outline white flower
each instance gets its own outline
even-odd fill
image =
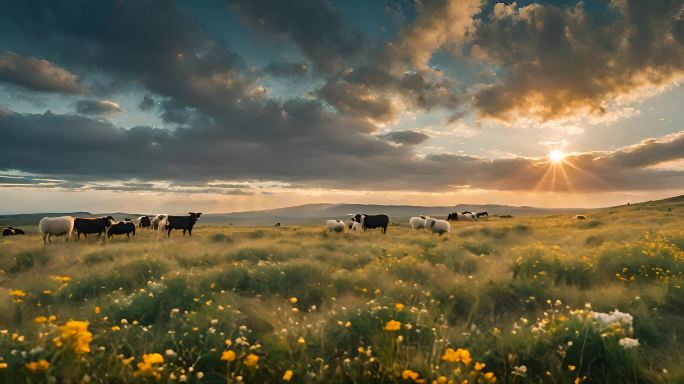
[[[639,339],[629,338],[623,338],[618,341],[619,345],[626,349],[630,349],[638,347],[640,344],[638,340]]]
[[[525,365],[520,365],[522,366],[517,366],[513,367],[513,371],[511,373],[518,376],[524,377],[526,376],[527,368]]]
[[[175,358],[177,355],[175,351],[171,349],[167,349],[165,352],[165,355],[170,358]]]

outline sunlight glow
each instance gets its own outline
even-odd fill
[[[554,150],[549,153],[548,156],[551,162],[556,163],[561,163],[565,157],[566,155],[562,151],[558,150]]]

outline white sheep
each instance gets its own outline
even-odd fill
[[[151,221],[151,227],[154,229],[158,229],[160,221],[168,217],[168,214],[158,214],[152,218]]]
[[[438,220],[435,219],[430,217],[427,217],[425,220],[425,226],[424,228],[429,231],[432,226],[432,222],[433,223]]]
[[[433,219],[430,224],[429,230],[434,234],[436,233],[440,235],[441,236],[442,234],[450,232],[450,224],[448,221],[442,220],[435,220]]]
[[[411,217],[409,221],[411,228],[417,230],[426,228],[426,220],[430,217],[420,216],[418,217]]]
[[[333,232],[340,233],[344,231],[345,227],[345,223],[341,220],[327,220],[326,222],[326,226],[328,230],[328,231]]]
[[[66,242],[70,239],[74,226],[75,219],[70,216],[62,216],[60,217],[45,217],[39,221],[39,230],[43,238],[44,243],[51,242],[50,236],[57,236],[66,235]]]
[[[159,221],[157,223],[157,228],[159,232],[165,232],[167,228],[168,222],[168,215],[159,215],[161,216]]]
[[[361,223],[354,221],[352,221],[349,225],[349,232],[352,233],[357,233],[362,231],[363,229],[363,227]]]

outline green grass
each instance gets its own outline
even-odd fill
[[[376,231],[353,235],[326,233],[322,225],[274,228],[197,226],[192,238],[177,235],[168,239],[149,231],[139,231],[135,238],[106,241],[55,242],[45,248],[37,234],[0,239],[0,368],[0,383],[116,383],[179,382],[182,378],[191,383],[282,382],[285,371],[292,370],[292,383],[404,383],[441,380],[442,376],[454,381],[514,383],[655,383],[684,381],[684,293],[681,287],[684,270],[684,206],[642,205],[594,213],[583,222],[568,216],[497,218],[475,223],[454,223],[451,234],[439,237],[393,225],[385,236]],[[70,320],[88,321],[88,352],[76,353],[76,338],[65,334],[64,324]],[[633,316],[633,324],[600,324],[592,311],[607,313],[615,309]],[[471,363],[442,360],[448,348],[468,350]],[[143,354],[161,353],[164,363],[145,364]],[[629,350],[619,344],[622,338],[638,338],[640,345]],[[220,360],[222,353],[229,350],[236,353],[235,361]],[[407,369],[418,374],[417,380],[401,378]],[[259,356],[258,365],[248,366],[248,354]],[[390,320],[401,323],[398,330],[384,329]],[[34,319],[52,315],[57,319],[39,324]],[[45,359],[47,370],[30,364]]]

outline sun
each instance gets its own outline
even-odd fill
[[[551,162],[557,164],[563,162],[564,159],[566,155],[562,151],[558,150],[554,150],[549,153],[548,156]]]

